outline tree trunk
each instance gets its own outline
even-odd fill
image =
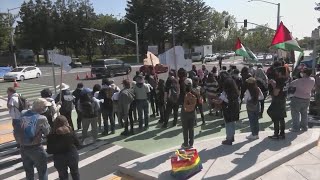
[[[46,49],[44,49],[44,53],[45,63],[48,64],[49,63],[48,56],[48,50]]]
[[[37,63],[39,66],[40,62],[40,58],[38,53],[36,54],[37,58]]]

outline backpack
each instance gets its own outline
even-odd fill
[[[174,102],[178,102],[179,98],[179,96],[178,91],[176,86],[172,86],[169,91],[170,91],[170,93],[169,97],[170,101]]]
[[[55,110],[53,106],[49,106],[51,107],[48,107],[47,111],[45,113],[41,114],[46,117],[51,128],[53,127],[53,123],[55,116],[54,118],[55,114]]]
[[[195,110],[197,103],[198,103],[197,98],[192,92],[188,92],[188,94],[187,92],[184,98],[184,105],[183,103],[184,111],[187,112],[193,112]]]
[[[98,99],[103,99],[104,101],[105,102],[101,103],[103,107],[108,108],[112,108],[113,104],[112,97],[114,93],[115,90],[112,88],[109,87],[102,89],[99,93]]]
[[[74,97],[68,89],[66,92],[62,94],[62,104],[60,109],[60,113],[61,111],[64,112],[69,112],[73,110],[74,108]],[[57,97],[58,98],[60,97],[60,93]]]
[[[21,113],[23,110],[27,110],[28,108],[28,102],[27,98],[23,97],[24,96],[19,95],[18,99],[18,103],[19,105],[18,109]]]
[[[81,106],[83,117],[88,118],[92,118],[97,117],[97,115],[94,107],[95,105],[93,101],[87,101],[82,103],[81,102]]]
[[[22,145],[27,144],[31,144],[38,138],[40,138],[40,134],[37,134],[36,129],[37,131],[37,125],[38,119],[40,115],[32,112],[31,111],[27,111],[26,113],[22,115],[20,119],[14,119],[13,121],[13,125],[14,129],[15,137],[18,143]]]
[[[247,111],[254,112],[259,110],[259,102],[258,100],[255,104],[252,99],[250,100],[248,100],[246,104],[246,107]]]

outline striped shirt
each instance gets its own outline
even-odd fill
[[[207,94],[215,95],[219,93],[219,83],[217,81],[209,82],[207,81],[205,84],[205,89]]]

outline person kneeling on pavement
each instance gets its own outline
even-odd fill
[[[70,168],[70,172],[73,180],[79,180],[80,178],[78,165],[79,159],[79,155],[76,148],[80,146],[79,141],[69,124],[67,119],[63,116],[58,116],[54,122],[53,128],[51,132],[47,137],[47,151],[49,154],[53,154],[54,165],[57,170],[59,175],[59,179],[68,179],[68,167]]]
[[[26,179],[30,180],[34,178],[34,167],[36,167],[38,174],[38,178],[41,180],[48,180],[47,167],[47,155],[42,145],[43,135],[45,136],[49,134],[50,130],[50,126],[46,117],[42,115],[52,104],[43,98],[39,98],[33,102],[32,109],[22,113],[21,119],[13,119],[13,123],[14,135],[16,141],[20,146],[20,151],[24,169],[26,173]]]
[[[192,86],[192,81],[190,78],[186,78],[184,82],[186,86],[186,93],[184,97],[182,110],[181,111],[181,117],[184,141],[181,147],[185,149],[190,148],[192,148],[194,143],[194,126],[196,118],[196,108],[199,97],[197,93],[193,91]]]

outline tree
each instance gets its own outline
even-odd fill
[[[0,40],[1,38],[0,43],[0,51],[7,51],[10,43],[10,29],[8,23],[8,14],[4,13],[2,14],[0,14]]]

